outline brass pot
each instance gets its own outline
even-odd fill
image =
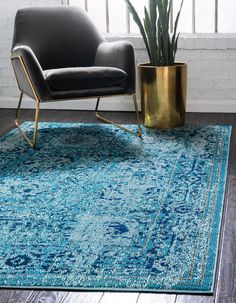
[[[150,128],[156,128],[165,129],[177,127],[184,125],[185,121],[187,86],[187,64],[183,63],[177,63],[173,66],[166,66],[160,67],[152,66],[149,64],[139,64],[138,67],[140,80],[141,100],[142,111],[144,126]]]

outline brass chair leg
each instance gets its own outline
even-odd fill
[[[135,132],[112,121],[102,117],[99,113],[98,110],[99,105],[101,97],[100,99],[100,96],[97,100],[96,107],[95,106],[96,117],[103,122],[104,122],[115,125],[117,127],[138,137],[141,137],[142,135],[142,129],[139,116],[137,103],[136,96],[135,94],[132,95],[133,101],[133,102],[135,110],[138,127],[138,132]]]
[[[25,93],[21,92],[19,100],[19,102],[16,115],[15,124],[19,130],[21,134],[27,143],[33,148],[35,148],[37,139],[38,124],[39,114],[39,103],[40,103],[38,99],[36,101],[35,121],[34,132],[33,141],[31,141],[25,133],[20,126],[19,116],[22,102],[24,94]]]

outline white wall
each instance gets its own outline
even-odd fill
[[[180,38],[177,59],[188,63],[188,103],[187,110],[199,112],[236,112],[236,35],[232,34],[230,35],[198,35],[197,37],[192,35],[186,35]],[[9,57],[13,30],[14,15],[18,8],[31,5],[60,5],[62,0],[0,0],[0,108],[16,108],[17,100],[19,94],[13,74]],[[81,100],[46,104],[44,107],[49,108],[80,109],[93,109],[95,104],[95,100]],[[132,109],[130,101],[127,97],[120,98],[109,99],[103,103],[103,109],[112,110],[128,110]],[[141,39],[137,37],[126,37],[125,39],[131,40],[135,46],[137,62],[143,62],[147,60],[146,52],[143,48],[143,43]],[[28,108],[34,107],[34,102],[26,101],[23,105]],[[118,38],[107,38],[113,40]]]

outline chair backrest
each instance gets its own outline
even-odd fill
[[[98,46],[103,40],[103,39],[90,19],[85,11],[76,6],[55,6],[53,7],[30,7],[19,10],[16,15],[15,22],[14,35],[12,49],[18,46],[23,45],[29,46],[33,51],[38,59],[43,69],[61,68],[65,67],[82,66],[90,66],[94,64],[95,54]]]

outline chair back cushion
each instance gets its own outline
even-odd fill
[[[95,56],[98,45],[104,40],[84,10],[75,6],[55,6],[53,7],[30,7],[19,10],[16,15],[15,22],[14,35],[12,48],[22,45],[28,46],[32,49],[39,61],[43,70],[50,69],[68,67],[89,66],[94,65]]]

